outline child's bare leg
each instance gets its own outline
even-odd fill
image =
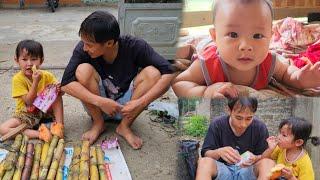
[[[255,173],[257,177],[258,180],[268,180],[269,178],[269,174],[271,170],[271,168],[275,166],[275,162],[274,161],[270,159],[265,158],[260,160],[254,165],[254,167]]]
[[[144,95],[147,91],[151,89],[155,83],[159,80],[161,75],[159,71],[155,68],[151,66],[147,66],[149,67],[144,68],[137,76],[134,82],[134,88],[133,94],[131,100],[134,100],[139,98]],[[133,112],[134,114],[134,118],[130,119],[124,117],[121,122],[118,126],[116,130],[117,133],[125,138],[125,139],[134,149],[138,149],[141,148],[142,144],[143,143],[141,138],[134,134],[130,127],[135,120],[138,115],[146,108],[142,106],[140,106]]]
[[[0,125],[0,134],[3,135],[11,131],[17,127],[21,124],[21,121],[19,119],[15,118],[12,118],[8,120]],[[38,138],[39,136],[39,132],[35,130],[29,129],[27,129],[23,131],[23,134],[27,135],[30,139],[33,138]]]
[[[62,96],[58,96],[56,100],[52,105],[52,108],[55,119],[56,122],[61,123],[63,124],[64,122],[64,118],[63,103]]]
[[[76,75],[78,82],[88,89],[91,92],[95,94],[100,95],[99,86],[99,82],[100,78],[98,74],[94,68],[90,65],[86,63],[79,65],[76,72]],[[90,144],[92,144],[96,141],[99,136],[105,129],[104,122],[101,110],[100,108],[91,104],[83,102],[92,118],[93,119],[91,128],[88,131],[83,134],[82,139],[89,140]]]
[[[31,129],[27,129],[23,131],[23,134],[29,137],[29,139],[34,139],[39,138],[39,131]]]

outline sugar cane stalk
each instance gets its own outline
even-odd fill
[[[58,145],[54,153],[54,154],[50,168],[49,172],[48,173],[47,180],[54,180],[58,169],[59,163],[59,161],[64,150],[64,140],[62,139],[60,139],[58,143]]]
[[[40,167],[39,172],[44,163],[46,159],[50,144],[50,142],[45,142],[42,147],[41,155],[40,162]]]
[[[90,146],[90,179],[93,180],[99,180],[99,175],[97,165],[97,158],[96,149],[93,145],[91,148]]]
[[[24,168],[22,173],[21,180],[26,180],[30,179],[30,175],[32,167],[33,158],[34,154],[34,145],[32,143],[28,143],[27,147],[27,151],[26,156]]]
[[[50,164],[51,164],[51,161],[53,156],[54,150],[57,145],[58,141],[58,137],[56,136],[54,136],[51,141],[48,152],[46,159],[42,167],[41,168],[39,175],[39,180],[43,180],[46,179]]]
[[[74,151],[73,156],[71,168],[70,179],[73,180],[78,180],[79,178],[80,161],[81,147],[77,145],[77,146],[74,147]]]
[[[27,150],[28,137],[25,134],[23,137],[22,143],[20,149],[18,161],[18,163],[16,167],[15,174],[14,172],[13,180],[20,180],[21,178],[23,168],[25,164],[25,157]]]
[[[63,180],[63,168],[65,160],[65,151],[63,151],[63,152],[60,159],[59,164],[58,170],[57,173],[55,180]]]
[[[88,180],[89,176],[89,148],[90,144],[89,141],[83,141],[82,144],[81,154],[80,163],[80,172],[79,179],[82,180]]]
[[[98,166],[100,179],[103,180],[101,179],[105,180],[106,178],[104,163],[104,154],[101,148],[101,146],[99,146],[96,148],[97,158]]]
[[[31,180],[37,180],[39,175],[40,161],[41,152],[42,148],[42,144],[41,143],[37,143],[35,146],[35,150],[33,163],[31,176]]]
[[[5,170],[9,170],[13,168],[16,163],[17,158],[22,141],[23,137],[20,133],[19,135],[16,136],[15,139],[14,143],[12,144],[10,152],[8,153],[4,161],[4,168]]]

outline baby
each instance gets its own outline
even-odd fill
[[[240,85],[249,86],[257,90],[266,88],[272,77],[278,81],[290,86],[300,89],[318,87],[320,86],[320,61],[313,65],[309,64],[300,69],[296,67],[285,64],[278,60],[277,55],[269,52],[269,46],[272,35],[272,26],[273,12],[271,3],[267,0],[217,0],[214,6],[213,12],[214,22],[214,28],[210,30],[210,34],[213,40],[216,44],[206,48],[191,65],[189,68],[177,76],[174,81],[172,87],[177,96],[182,97],[206,97],[211,98],[225,96],[234,97],[238,95],[238,89],[233,85]]]

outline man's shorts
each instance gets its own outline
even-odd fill
[[[124,105],[131,100],[131,99],[133,92],[133,80],[130,85],[128,90],[125,92],[123,96],[116,100],[119,104]],[[118,121],[122,120],[122,117],[121,113],[117,113],[114,117],[110,117],[110,116],[103,112],[102,111],[103,117],[103,118],[105,121],[112,120],[118,120]],[[99,86],[100,96],[105,97],[106,97],[105,88],[102,83],[102,81],[100,77]],[[87,109],[83,103],[83,106],[86,112],[90,115]]]
[[[254,180],[258,179],[256,177],[252,166],[246,168],[242,168],[238,166],[234,165],[226,165],[223,163],[215,160],[217,167],[217,175],[215,179],[218,180]]]

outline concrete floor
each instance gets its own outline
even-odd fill
[[[109,11],[117,17],[117,9],[108,7],[94,7],[61,7],[54,13],[49,12],[45,7],[39,8],[22,10],[12,9],[0,9],[0,82],[2,87],[0,89],[0,100],[1,104],[0,109],[0,122],[7,120],[11,115],[15,108],[15,104],[11,96],[11,78],[16,71],[11,68],[15,66],[13,59],[15,48],[19,41],[27,38],[36,40],[41,42],[44,46],[45,60],[43,66],[47,68],[56,75],[58,79],[61,79],[64,70],[59,68],[63,67],[67,64],[72,53],[73,48],[79,39],[78,32],[80,25],[84,18],[92,12],[98,9],[104,9]],[[127,163],[133,179],[175,179],[176,175],[176,162],[177,158],[176,151],[176,144],[178,137],[167,131],[173,131],[157,123],[150,121],[150,116],[146,111],[141,114],[133,125],[133,130],[142,137],[144,144],[141,150],[132,150],[124,140],[120,137],[120,145]],[[90,119],[84,111],[80,102],[68,94],[63,97],[64,102],[65,118],[65,129],[66,140],[69,144],[76,143],[80,143],[81,136],[90,126]],[[98,143],[104,138],[113,135],[117,124],[113,123],[108,123],[106,132],[100,138]],[[169,101],[174,102],[177,100],[171,90],[163,96],[169,97]],[[58,68],[53,70],[53,67]]]

